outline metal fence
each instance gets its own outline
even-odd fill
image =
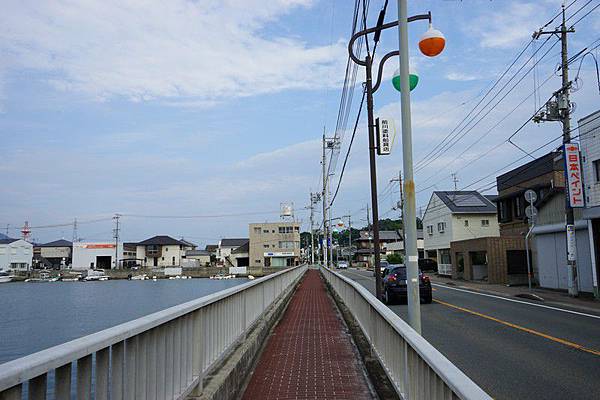
[[[379,359],[398,394],[405,399],[422,399],[426,400],[447,399],[492,399],[487,394],[396,314],[383,304],[363,286],[331,270],[322,268],[323,275],[351,312],[371,345],[373,351]]]
[[[0,399],[21,399],[26,393],[30,399],[70,399],[73,393],[79,399],[114,400],[129,399],[179,399],[200,390],[202,377],[215,366],[260,318],[264,311],[304,274],[306,266],[292,268],[155,313],[0,365]]]

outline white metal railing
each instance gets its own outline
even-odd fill
[[[428,400],[447,399],[463,399],[467,400],[484,399],[492,399],[485,392],[397,315],[381,302],[363,286],[329,269],[321,268],[322,274],[342,300],[356,320],[378,358],[399,395],[404,399],[424,399]]]
[[[274,302],[305,273],[306,265],[292,268],[167,309],[0,365],[0,399],[21,399],[27,391],[30,399],[43,399],[47,397],[59,399],[70,399],[72,393],[76,393],[77,399],[182,399],[193,391],[198,392],[204,375],[220,361]]]

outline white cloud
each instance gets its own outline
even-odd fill
[[[3,11],[0,15],[0,50],[9,56],[4,68],[29,68],[49,73],[48,83],[61,90],[82,92],[101,100],[120,96],[135,101],[164,99],[168,105],[195,106],[207,107],[218,100],[290,89],[310,89],[320,87],[324,82],[321,76],[330,76],[329,71],[343,61],[345,50],[342,42],[329,46],[310,46],[300,40],[266,33],[270,22],[301,7],[310,7],[312,0],[290,0],[264,1],[256,0],[152,1],[75,1],[64,0],[55,2],[15,1],[3,4]]]
[[[529,38],[535,29],[545,22],[550,12],[553,8],[549,6],[536,3],[512,2],[505,4],[504,8],[494,13],[485,13],[463,25],[463,29],[469,34],[476,38],[481,47],[487,48],[504,49],[508,49],[520,44]]]

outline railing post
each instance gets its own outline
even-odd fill
[[[166,398],[170,399],[174,397],[174,376],[173,372],[174,368],[174,356],[173,352],[174,342],[174,336],[175,322],[170,320],[165,327],[166,331],[166,339],[165,376],[165,386]]]
[[[34,378],[29,381],[29,388],[28,398],[31,400],[46,400],[47,384],[47,374],[43,374]]]
[[[92,355],[87,355],[77,360],[77,400],[87,400],[91,399],[92,368]]]
[[[192,378],[198,378],[198,383],[191,393],[192,396],[199,396],[202,394],[203,384],[203,363],[204,359],[203,350],[203,339],[202,330],[203,326],[202,319],[204,310],[200,309],[193,313],[193,335]]]
[[[4,400],[21,400],[22,398],[22,384],[18,384],[4,391],[2,394]]]
[[[146,382],[147,352],[147,338],[145,332],[136,336],[136,376],[135,399],[146,399]]]
[[[148,336],[145,338],[146,348],[147,365],[146,370],[146,399],[151,400],[156,400],[156,392],[157,382],[156,378],[157,374],[156,367],[157,367],[156,354],[156,328],[149,330],[145,335]]]
[[[135,394],[137,375],[137,364],[136,366],[137,358],[137,336],[125,340],[125,368],[124,391],[124,396],[125,400],[136,400]]]
[[[111,400],[122,400],[124,395],[123,391],[124,387],[123,383],[124,377],[124,357],[125,345],[124,340],[113,345],[111,349],[111,379],[110,396]]]
[[[71,397],[71,378],[72,364],[68,363],[60,367],[55,370],[55,381],[54,385],[55,399],[58,400],[69,400]]]
[[[166,378],[166,348],[167,326],[168,325],[164,324],[154,329],[156,332],[156,395],[158,399],[166,399],[166,388],[165,384]]]
[[[95,383],[95,400],[108,400],[108,391],[109,361],[109,348],[105,348],[96,352],[96,360]]]

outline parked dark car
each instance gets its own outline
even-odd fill
[[[407,301],[406,266],[401,265],[390,269],[383,279],[383,301],[387,304],[392,304],[398,300]],[[421,302],[428,304],[432,302],[432,287],[429,277],[423,274],[422,271],[419,271],[419,290]]]
[[[427,258],[423,259],[419,259],[418,261],[418,265],[421,271],[432,271],[437,272],[438,265],[436,260]]]
[[[385,275],[387,271],[386,271],[389,267],[390,264],[385,260],[380,260],[380,268],[382,275],[382,277],[385,276]],[[374,270],[373,275],[374,276],[376,276],[376,272]]]

